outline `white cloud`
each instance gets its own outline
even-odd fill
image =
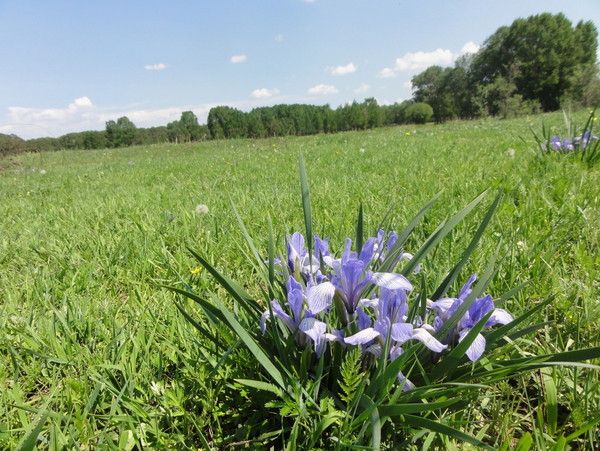
[[[380,71],[379,76],[381,78],[391,78],[396,77],[397,74],[396,73],[393,69],[386,67]]]
[[[264,99],[272,97],[278,94],[279,94],[279,90],[275,88],[273,89],[263,88],[252,90],[251,97],[258,99]]]
[[[320,96],[334,94],[338,93],[338,91],[336,87],[332,85],[322,84],[318,84],[308,89],[308,94],[312,95],[316,95]]]
[[[359,87],[354,90],[355,93],[359,94],[367,92],[370,88],[370,85],[366,84],[367,83],[362,83]]]
[[[247,57],[245,54],[241,54],[239,55],[235,55],[231,56],[230,61],[231,63],[236,64],[243,63],[247,61]]]
[[[152,71],[161,71],[167,68],[167,65],[164,63],[157,63],[155,64],[150,64],[144,65],[144,69]]]
[[[454,62],[455,56],[450,50],[439,48],[431,52],[424,52],[420,51],[412,53],[410,52],[401,57],[396,59],[395,66],[395,70],[400,72],[405,71],[421,70],[433,65],[440,65],[445,66],[450,65]]]
[[[77,98],[70,104],[69,104],[68,108],[73,109],[92,107],[93,105],[91,101],[88,97],[84,96],[82,97]]]
[[[335,76],[340,75],[344,75],[356,72],[357,68],[357,67],[351,62],[346,65],[332,67],[328,69],[330,74]]]
[[[302,0],[306,3],[314,3],[317,1],[315,0]]]
[[[461,50],[460,55],[466,54],[473,54],[478,52],[480,48],[480,46],[476,43],[472,41],[468,41],[470,42],[465,43]]]
[[[393,67],[387,67],[381,70],[379,74],[379,78],[389,78],[394,77],[401,72],[415,72],[423,70],[433,65],[446,66],[450,66],[455,62],[457,58],[465,54],[470,54],[475,53],[480,49],[479,45],[472,41],[468,41],[462,48],[459,53],[454,53],[448,49],[438,48],[432,51],[428,52],[421,51],[405,53],[402,57],[397,58]]]
[[[274,39],[277,42],[283,42],[284,40],[284,35],[282,34],[277,34]]]

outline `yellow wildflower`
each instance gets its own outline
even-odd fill
[[[196,275],[200,273],[202,271],[202,267],[201,266],[197,266],[193,268],[190,271],[192,275]]]

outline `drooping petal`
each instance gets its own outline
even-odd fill
[[[429,308],[440,316],[445,316],[448,312],[456,300],[455,298],[443,298],[436,301],[427,300],[427,308]]]
[[[423,343],[426,347],[435,352],[439,353],[446,349],[448,345],[445,345],[440,342],[432,335],[426,330],[422,328],[416,328],[413,332],[412,339],[415,339]]]
[[[330,342],[338,342],[342,344],[346,344],[344,342],[344,333],[342,330],[338,330],[332,330],[332,332],[330,333],[325,333],[325,339]]]
[[[377,272],[372,274],[372,278],[375,284],[381,287],[386,288],[390,290],[396,290],[401,289],[407,291],[411,291],[413,288],[411,283],[405,277],[400,274],[392,273],[379,273]]]
[[[324,322],[320,321],[313,317],[306,317],[300,322],[299,326],[299,330],[303,332],[308,336],[315,342],[320,336],[324,336],[326,329],[326,325]]]
[[[415,388],[415,386],[411,381],[406,378],[402,372],[399,372],[397,378],[398,381],[400,385],[401,384],[403,392],[407,392]]]
[[[358,303],[358,306],[363,308],[372,308],[376,309],[380,300],[377,298],[372,298],[374,299],[360,299]]]
[[[333,298],[334,297],[336,288],[331,282],[323,282],[323,283],[309,287],[307,294],[307,302],[309,309],[313,314],[317,314],[327,309],[331,306]]]
[[[394,323],[391,327],[391,338],[400,344],[401,344],[413,338],[413,325],[409,323]]]
[[[482,334],[478,334],[467,350],[466,353],[467,357],[472,361],[477,361],[481,356],[485,350],[486,346],[486,341]],[[464,329],[460,331],[459,338],[459,342],[461,342],[471,329]]]
[[[285,312],[281,306],[278,301],[274,300],[271,303],[272,312],[275,317],[280,319],[286,324],[289,329],[293,331],[295,329],[295,325],[290,316]]]
[[[396,359],[403,353],[403,349],[399,345],[395,345],[390,348],[390,353],[389,355],[390,361],[394,361]]]
[[[368,343],[376,338],[380,336],[380,333],[373,328],[370,327],[362,330],[355,334],[345,338],[344,340],[346,344],[353,345],[363,345]]]
[[[486,324],[486,327],[490,327],[497,324],[507,324],[513,321],[514,318],[505,310],[498,308],[495,308],[490,318]]]

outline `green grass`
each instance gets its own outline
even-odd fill
[[[202,339],[173,306],[173,295],[159,285],[185,282],[201,288],[217,288],[206,273],[191,274],[196,265],[185,247],[194,248],[256,295],[259,286],[243,250],[243,238],[230,205],[232,201],[266,256],[269,215],[280,243],[285,233],[304,230],[298,176],[298,156],[303,152],[310,180],[314,232],[330,237],[337,248],[345,235],[353,236],[359,202],[364,206],[365,230],[372,232],[391,205],[390,223],[399,230],[436,191],[442,193],[439,201],[408,243],[409,252],[425,238],[437,224],[487,188],[502,188],[507,193],[481,244],[462,275],[481,271],[498,246],[502,260],[489,292],[502,293],[529,279],[531,284],[503,307],[518,313],[553,294],[557,299],[543,312],[549,326],[516,344],[523,354],[563,351],[600,344],[597,328],[600,323],[599,230],[600,171],[589,170],[569,155],[549,155],[540,159],[528,127],[562,123],[561,114],[502,121],[491,120],[377,129],[371,131],[260,140],[239,140],[90,151],[73,151],[19,155],[0,162],[0,448],[28,447],[37,440],[41,448],[105,448],[211,446],[219,448],[245,441],[250,429],[261,430],[247,410],[249,393],[232,385],[238,367],[233,363],[250,358],[241,349],[220,365],[207,356]],[[530,432],[535,449],[551,448],[560,435],[569,436],[600,415],[600,384],[597,370],[557,368],[553,371],[538,371],[486,390],[470,411],[451,425],[474,435],[483,433],[492,445],[524,443]],[[483,210],[459,226],[424,263],[424,274],[429,283],[440,282],[459,256],[477,226]],[[593,450],[600,433],[593,427],[572,440],[578,447]],[[207,204],[209,213],[200,217],[193,212],[196,204]],[[433,435],[439,446],[451,446]]]

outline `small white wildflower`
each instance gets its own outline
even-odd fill
[[[360,148],[359,151],[362,155],[365,151],[365,149],[364,148]]]
[[[509,148],[508,150],[507,148],[506,155],[511,158],[513,158],[514,157],[516,152],[515,149],[511,148]]]
[[[38,172],[42,175],[44,175],[48,172],[44,169],[42,169]]]
[[[522,249],[524,249],[526,247],[525,242],[521,241],[518,241],[517,244],[518,247]]]
[[[196,214],[201,215],[207,214],[209,211],[208,207],[207,206],[203,204],[200,204],[196,206],[195,211]]]

